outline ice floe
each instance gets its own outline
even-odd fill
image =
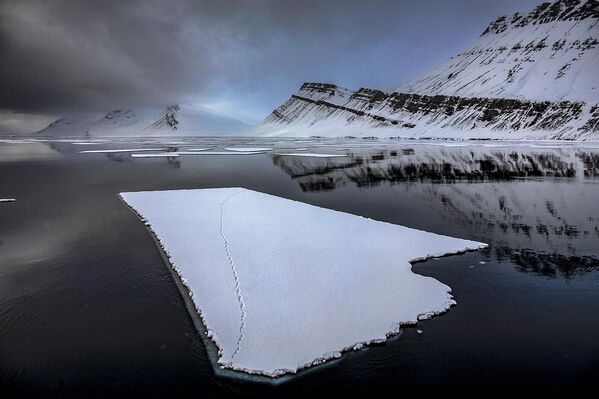
[[[274,155],[281,156],[288,156],[303,157],[324,158],[345,157],[348,155],[340,154],[336,154],[314,153],[306,153],[302,152],[300,153],[278,153]]]
[[[179,157],[179,154],[175,152],[166,152],[162,153],[147,153],[141,154],[137,153],[131,154],[131,157],[136,158],[153,158],[174,157]]]
[[[17,200],[13,198],[0,198],[0,203],[5,203],[14,202]]]
[[[409,262],[486,247],[482,243],[444,236],[352,215],[241,188],[207,189],[120,193],[121,197],[149,226],[168,256],[172,266],[186,286],[210,337],[217,345],[220,366],[257,374],[276,376],[340,356],[341,352],[361,347],[365,344],[384,341],[403,324],[412,324],[448,310],[454,303],[449,287],[433,278],[415,274]]]
[[[274,149],[271,147],[227,147],[224,149],[228,151],[249,152],[256,152],[269,151]]]
[[[89,150],[79,151],[79,153],[117,153],[134,152],[155,151],[163,151],[166,149],[164,148],[138,148],[136,149],[109,149]]]
[[[157,153],[147,154],[132,154],[131,156],[135,158],[141,158],[164,157],[176,157],[182,155],[249,155],[262,154],[262,152],[238,152],[216,151],[174,151],[172,152]]]

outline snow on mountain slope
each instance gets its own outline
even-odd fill
[[[527,14],[516,13],[510,16],[503,16],[492,22],[471,47],[450,59],[431,72],[415,80],[395,87],[393,91],[433,95],[448,95],[474,97],[494,97],[557,101],[566,99],[595,103],[599,102],[599,76],[597,68],[599,64],[599,2],[595,0],[562,0],[551,3],[543,3]]]
[[[332,84],[306,83],[290,99],[272,112],[261,125],[254,129],[255,134],[269,136],[354,136],[359,137],[363,136],[480,139],[484,138],[503,139],[544,139],[599,140],[599,108],[595,105],[569,101],[553,102],[538,102],[519,100],[448,96],[433,96],[399,93],[387,93],[377,90],[363,88],[356,91],[340,88]]]
[[[116,110],[104,114],[98,113],[82,114],[64,117],[54,122],[44,129],[37,133],[43,136],[130,136],[167,135],[199,135],[224,134],[240,132],[248,127],[242,122],[186,106],[174,105],[162,110]]]
[[[365,87],[355,91],[324,83],[306,83],[288,100],[274,111],[254,130],[254,134],[270,136],[387,136],[468,139],[544,139],[599,140],[599,73],[599,2],[595,0],[562,0],[552,3],[543,3],[529,13],[497,18],[484,32],[472,48],[454,57],[428,75],[399,87],[389,93]]]

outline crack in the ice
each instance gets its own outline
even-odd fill
[[[236,348],[231,358],[231,362],[232,364],[240,348],[241,343],[243,336],[243,330],[245,326],[245,306],[241,292],[239,277],[232,258],[229,248],[229,244],[223,230],[223,213],[224,207],[230,198],[246,190],[241,190],[231,194],[222,201],[220,208],[220,223],[219,232],[222,239],[223,239],[225,251],[235,280],[236,293],[240,308],[240,328],[239,332],[240,334],[236,346]]]

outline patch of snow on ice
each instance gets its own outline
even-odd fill
[[[365,344],[385,341],[389,335],[398,333],[400,325],[413,323],[447,311],[454,303],[450,288],[435,279],[412,273],[410,261],[483,248],[485,244],[430,233],[314,206],[241,188],[222,188],[121,193],[121,198],[140,215],[153,232],[169,257],[171,264],[186,286],[210,337],[217,345],[220,366],[250,373],[274,376],[290,372],[340,356],[341,352],[361,347]]]

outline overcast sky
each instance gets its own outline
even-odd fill
[[[501,15],[528,10],[539,4],[538,0],[412,0],[378,1],[324,0],[316,1],[264,0],[164,1],[148,0],[56,1],[0,0],[0,134],[38,129],[50,120],[62,115],[88,111],[107,111],[120,108],[154,108],[177,103],[195,105],[251,123],[260,121],[305,81],[331,82],[350,88],[366,86],[384,88],[422,73],[471,44],[492,20]]]

